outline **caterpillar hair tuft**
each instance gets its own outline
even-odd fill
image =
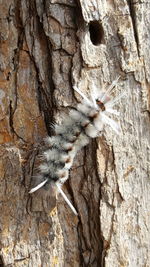
[[[41,182],[33,188],[31,189],[29,193],[33,193],[42,187],[46,189],[48,188],[48,185],[53,184],[62,195],[74,213],[77,215],[77,212],[68,199],[62,190],[61,187],[69,177],[69,171],[73,163],[74,158],[78,151],[89,143],[90,139],[98,137],[101,133],[105,124],[107,124],[118,134],[120,129],[117,123],[113,119],[109,118],[107,114],[110,113],[115,115],[119,115],[118,111],[114,110],[113,107],[116,103],[124,94],[124,93],[113,99],[109,96],[114,86],[117,84],[119,77],[111,84],[105,92],[104,91],[97,93],[96,89],[93,85],[93,92],[90,100],[76,87],[73,88],[82,98],[82,102],[78,104],[76,109],[70,109],[69,116],[65,116],[62,124],[53,126],[55,132],[55,136],[47,137],[45,141],[46,141],[48,148],[43,154],[44,163],[39,166],[40,173],[39,174],[40,180]]]

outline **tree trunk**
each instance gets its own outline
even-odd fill
[[[145,267],[150,266],[150,252],[149,248],[150,232],[150,190],[149,169],[150,148],[149,143],[150,137],[149,124],[150,118],[149,99],[150,77],[150,2],[139,0],[125,0],[119,1],[91,0],[1,0],[0,5],[0,154],[0,250],[0,266],[28,266],[38,267],[68,266]],[[120,75],[121,76],[113,95],[117,95],[125,89],[126,95],[117,105],[120,112],[118,120],[122,130],[118,137],[109,127],[105,127],[102,136],[93,141],[78,153],[70,173],[70,178],[65,184],[63,189],[79,213],[78,218],[74,215],[60,195],[56,197],[51,191],[46,193],[42,191],[29,196],[33,177],[38,172],[39,156],[45,147],[43,139],[52,133],[51,123],[63,121],[63,112],[68,112],[70,107],[75,107],[80,98],[73,91],[73,85],[77,86],[87,95],[92,92],[93,84],[100,89],[114,80]]]

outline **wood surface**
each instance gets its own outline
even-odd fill
[[[125,267],[150,267],[150,123],[150,6],[150,2],[145,0],[92,0],[0,0],[0,7],[0,267],[76,267],[80,266]],[[60,195],[56,196],[52,189],[48,192],[43,191],[30,195],[28,193],[38,170],[40,155],[45,148],[44,137],[53,133],[51,124],[55,122],[59,123],[63,121],[63,114],[68,112],[71,107],[75,107],[80,98],[73,90],[73,85],[77,86],[88,96],[93,89],[93,84],[100,90],[114,81],[120,75],[121,77],[113,93],[114,97],[125,90],[125,97],[120,100],[117,106],[120,116],[116,119],[121,127],[121,135],[116,135],[107,125],[101,137],[91,141],[89,145],[80,151],[76,157],[70,173],[70,177],[63,189],[79,213],[79,217],[75,216]]]

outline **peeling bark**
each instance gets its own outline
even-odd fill
[[[77,0],[9,0],[0,2],[0,177],[0,266],[51,266],[102,266],[111,267],[122,266],[137,267],[150,266],[150,252],[149,248],[150,230],[150,218],[149,214],[150,204],[150,184],[149,179],[150,163],[150,132],[149,128],[150,114],[149,96],[150,80],[150,30],[150,2],[143,0],[101,1]],[[121,78],[114,93],[116,95],[125,90],[127,96],[117,105],[120,113],[118,120],[122,130],[121,135],[117,136],[106,126],[102,136],[78,153],[71,170],[69,181],[64,185],[64,190],[78,211],[79,216],[75,217],[60,195],[56,198],[54,192],[38,192],[31,196],[28,193],[32,183],[32,177],[36,176],[40,159],[40,154],[46,148],[43,139],[48,135],[53,134],[51,123],[63,121],[63,112],[68,112],[69,107],[74,107],[79,99],[72,89],[73,85],[78,86],[87,95],[91,92],[93,83],[99,88],[110,83],[120,74]]]

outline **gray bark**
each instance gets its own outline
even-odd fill
[[[150,132],[149,128],[150,114],[149,96],[150,80],[150,3],[145,0],[125,0],[119,1],[91,0],[17,0],[1,0],[0,6],[0,178],[0,266],[49,266],[67,266],[146,267],[150,266],[150,251],[149,247],[150,233],[150,182],[149,178],[150,164]],[[43,140],[48,134],[52,134],[51,123],[63,121],[63,112],[68,112],[69,107],[75,107],[80,98],[73,91],[73,85],[78,86],[85,94],[89,95],[94,85],[100,89],[109,84],[120,74],[121,78],[114,91],[114,96],[125,90],[126,95],[117,105],[120,115],[117,120],[121,127],[121,133],[118,137],[109,127],[105,127],[102,136],[93,141],[78,153],[70,173],[70,177],[63,189],[74,205],[80,215],[76,218],[59,194],[56,200],[55,192],[38,192],[31,196],[28,192],[32,183],[32,178],[37,172],[40,159],[38,156],[45,147]]]

